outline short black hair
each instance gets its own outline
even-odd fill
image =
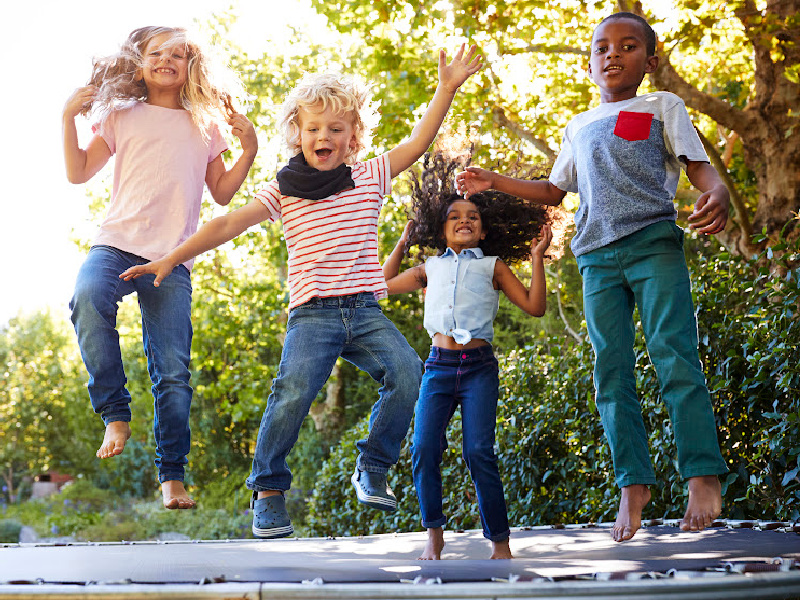
[[[647,21],[642,17],[636,14],[629,12],[620,12],[609,15],[599,23],[597,27],[609,21],[627,19],[636,21],[642,28],[644,34],[646,46],[646,51],[648,56],[654,56],[656,53],[657,37],[655,32]]]

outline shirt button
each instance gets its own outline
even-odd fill
[[[462,359],[466,359],[467,357],[467,355],[466,354],[462,354],[461,357]]]

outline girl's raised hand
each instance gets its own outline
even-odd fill
[[[482,68],[482,59],[477,53],[477,45],[471,45],[465,57],[464,55],[466,44],[462,43],[459,50],[449,64],[447,63],[446,50],[440,49],[438,71],[440,84],[444,86],[446,90],[454,94],[463,83],[473,74]]]
[[[155,278],[153,283],[155,287],[159,287],[161,281],[171,273],[175,266],[165,258],[141,265],[131,267],[119,275],[122,280],[129,281],[147,274],[154,274]]]
[[[90,85],[78,88],[70,95],[66,102],[63,111],[64,118],[74,119],[84,108],[91,104],[95,97],[98,89],[94,86]]]
[[[243,151],[255,154],[258,147],[258,141],[254,126],[250,120],[244,115],[240,113],[232,113],[227,120],[228,124],[232,127],[231,133],[238,138],[242,146]]]
[[[551,243],[553,236],[552,231],[549,225],[543,225],[538,240],[533,240],[531,244],[531,260],[542,260],[546,251]]]
[[[468,166],[466,170],[458,173],[455,178],[456,186],[457,191],[467,199],[473,194],[482,192],[493,187],[493,172],[477,167]]]

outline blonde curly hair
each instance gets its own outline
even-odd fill
[[[361,151],[366,148],[371,132],[378,120],[377,105],[372,99],[372,94],[368,85],[353,77],[335,73],[306,74],[298,85],[291,91],[282,106],[279,127],[291,156],[298,154],[301,150],[300,126],[298,120],[298,113],[301,108],[321,106],[322,112],[330,107],[336,114],[351,114],[356,142],[349,150],[345,158],[345,162],[353,162]]]
[[[102,119],[116,107],[132,101],[147,101],[148,92],[140,71],[144,65],[144,51],[151,40],[166,33],[169,37],[161,46],[166,48],[183,47],[188,60],[188,77],[180,92],[180,103],[191,115],[194,121],[203,132],[215,115],[229,116],[234,113],[233,100],[245,98],[244,88],[238,78],[229,68],[220,66],[191,39],[185,29],[159,26],[147,26],[132,31],[117,53],[104,57],[94,59],[89,83],[98,89],[94,102],[83,107],[82,115],[92,111]]]

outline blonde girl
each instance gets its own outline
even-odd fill
[[[131,434],[130,394],[127,389],[116,326],[117,306],[124,296],[136,291],[142,316],[143,341],[155,402],[156,464],[165,507],[172,509],[194,508],[195,502],[184,489],[184,470],[190,445],[189,412],[192,395],[188,365],[192,339],[190,260],[176,266],[157,290],[147,278],[132,282],[121,281],[118,274],[130,267],[163,257],[196,231],[204,184],[217,204],[227,205],[246,177],[258,147],[254,126],[244,115],[234,112],[231,100],[241,86],[223,83],[218,74],[230,76],[228,70],[214,70],[205,54],[183,28],[145,27],[132,31],[118,53],[95,61],[89,85],[74,90],[63,109],[63,143],[67,179],[72,183],[86,183],[115,155],[113,188],[108,213],[79,272],[70,307],[81,353],[89,375],[88,390],[93,408],[103,419],[106,433],[96,454],[100,459],[120,455]],[[243,151],[229,170],[221,156],[228,149],[214,120],[224,116]],[[94,116],[93,136],[84,149],[79,145],[75,118],[90,113]]]

